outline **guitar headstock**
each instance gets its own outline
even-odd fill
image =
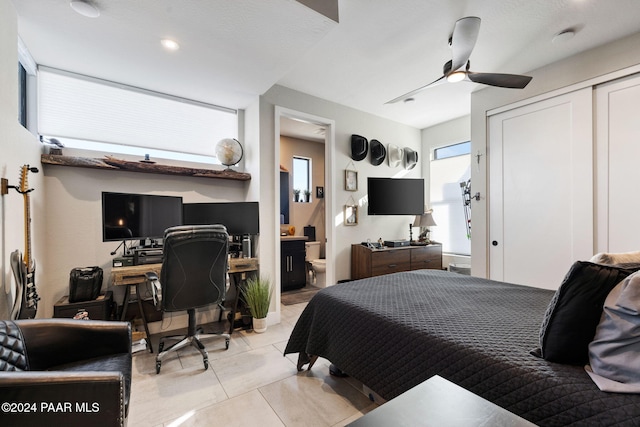
[[[29,165],[24,165],[21,167],[19,185],[18,191],[22,193],[24,193],[28,191],[28,179]]]
[[[28,188],[28,173],[30,172],[37,173],[39,169],[35,167],[31,167],[27,164],[21,167],[19,185],[17,189],[19,193],[26,194],[31,190]]]

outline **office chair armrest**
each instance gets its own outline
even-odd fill
[[[162,287],[156,272],[151,271],[145,273],[146,279],[150,286],[153,298],[153,303],[157,310],[161,310],[162,292]]]

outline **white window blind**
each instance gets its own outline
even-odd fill
[[[442,243],[444,252],[465,255],[471,255],[470,241],[467,236],[466,221],[464,213],[462,194],[460,183],[468,180],[470,176],[470,155],[467,154],[438,160],[432,160],[430,164],[430,200],[433,211],[433,217],[438,226],[429,227],[431,239]]]
[[[78,141],[88,141],[190,154],[215,158],[215,143],[224,138],[238,138],[238,116],[235,110],[192,101],[52,69],[41,67],[38,74],[39,133],[50,137],[69,138]]]

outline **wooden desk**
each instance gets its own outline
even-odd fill
[[[148,338],[150,337],[146,316],[144,312],[139,286],[146,283],[146,272],[155,272],[159,278],[162,264],[157,264],[150,264],[133,266],[117,267],[112,268],[111,273],[111,280],[113,285],[118,286],[127,286],[124,298],[122,303],[123,307],[121,318],[124,322],[130,300],[131,290],[131,286],[136,286],[136,291],[138,306],[142,317],[145,330]],[[232,303],[230,327],[229,333],[232,334],[235,318],[235,314],[237,310],[240,291],[240,285],[246,281],[248,273],[253,273],[257,271],[259,266],[257,258],[229,258],[228,267],[228,274],[234,277],[235,291],[236,295]],[[153,354],[153,349],[149,338],[148,340],[149,348]],[[220,320],[222,315],[221,311]]]
[[[402,426],[411,427],[419,425],[424,426],[450,427],[468,426],[523,427],[536,426],[530,422],[500,407],[441,377],[436,375],[370,412],[349,425],[353,427]]]
[[[127,311],[131,296],[131,287],[135,286],[138,306],[145,330],[149,351],[153,354],[153,349],[150,338],[150,333],[148,328],[148,324],[144,310],[141,297],[140,286],[146,283],[146,272],[155,272],[159,278],[162,264],[147,264],[143,265],[118,267],[111,268],[111,283],[115,286],[126,286],[125,295],[123,299],[123,307],[121,317],[121,321],[125,320]]]

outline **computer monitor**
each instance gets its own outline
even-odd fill
[[[255,235],[259,234],[259,202],[221,202],[219,203],[187,203],[183,205],[183,220],[185,225],[218,224],[225,225],[229,234],[237,236],[244,235]]]

